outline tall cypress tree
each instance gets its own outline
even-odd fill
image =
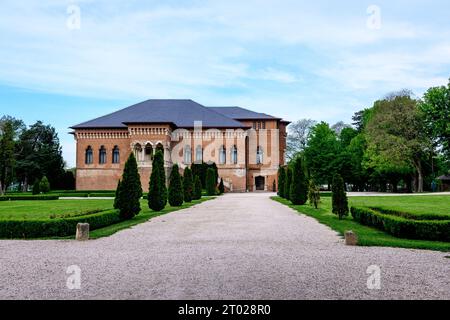
[[[181,177],[179,172],[179,168],[177,164],[173,165],[172,170],[170,177],[169,184],[168,198],[169,204],[173,207],[177,207],[182,206],[183,202],[183,190],[181,181]]]
[[[223,178],[221,178],[220,183],[218,188],[220,193],[220,194],[224,194],[225,193],[225,189],[224,185]]]
[[[152,167],[152,173],[150,179],[148,201],[149,208],[155,211],[162,211],[165,207],[167,203],[167,196],[166,178],[164,168],[164,161],[163,154],[159,149],[155,154]]]
[[[191,169],[188,168],[190,167],[186,167],[184,173],[183,181],[184,201],[189,203],[192,202],[193,196],[193,178]]]
[[[286,168],[286,177],[284,193],[287,200],[290,200],[290,191],[292,183],[292,170],[288,165]]]
[[[194,187],[193,196],[193,200],[200,200],[202,197],[202,186],[200,178],[198,175],[195,175],[194,180]]]
[[[347,195],[345,191],[345,187],[343,178],[338,174],[333,177],[332,188],[332,212],[337,215],[341,219],[348,215],[349,211]]]
[[[125,165],[125,166],[118,194],[117,204],[120,211],[120,217],[125,220],[127,219],[131,219],[141,211],[140,202],[142,195],[142,188],[136,159],[133,152],[131,153]]]
[[[115,194],[114,207],[114,209],[119,209],[120,205],[120,199],[119,195],[121,186],[121,180],[119,179]]]
[[[291,202],[295,205],[303,205],[306,203],[307,199],[308,186],[302,159],[300,157],[295,160],[292,175],[292,181],[290,191],[290,198]]]
[[[216,187],[217,183],[215,180],[216,174],[213,168],[209,168],[207,171],[206,176],[206,188],[207,194],[208,196],[212,196],[216,195]]]
[[[280,166],[278,170],[278,196],[282,197],[280,198],[285,198],[285,188],[286,172],[284,168]]]

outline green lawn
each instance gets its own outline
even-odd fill
[[[81,214],[99,210],[105,210],[112,209],[113,205],[113,199],[109,200],[65,200],[43,201],[10,201],[0,202],[0,220],[15,219],[17,218],[30,220],[35,219],[46,219],[51,216],[60,217],[77,216]],[[155,212],[149,209],[146,200],[141,200],[141,206],[142,210],[139,215],[130,220],[125,221],[99,229],[90,232],[90,238],[94,239],[109,236],[119,231],[147,221],[152,218],[175,211],[188,208],[195,205],[214,198],[215,197],[204,197],[200,200],[196,200],[191,203],[186,203],[179,207],[172,207],[168,205],[162,212]],[[72,239],[74,236],[65,238],[66,239]]]
[[[397,238],[377,229],[361,225],[350,216],[343,220],[339,220],[336,215],[331,213],[331,198],[322,198],[321,206],[317,210],[308,205],[300,206],[294,206],[288,201],[279,197],[273,197],[273,199],[294,209],[299,212],[312,217],[336,231],[342,236],[346,231],[351,230],[357,234],[359,239],[359,245],[364,246],[383,246],[409,248],[426,249],[442,251],[450,251],[450,243],[433,241],[403,239]],[[399,197],[353,197],[349,198],[350,205],[366,206],[364,205],[387,208],[415,213],[423,213],[431,210],[435,213],[449,213],[450,196],[401,196]]]
[[[450,214],[450,196],[398,196],[392,197],[350,197],[349,200],[350,205],[354,206],[375,207],[384,209],[388,209],[416,214]]]
[[[99,200],[63,200],[41,201],[37,200],[15,201],[4,201],[0,202],[0,220],[23,218],[26,219],[46,219],[52,217],[56,218],[68,215],[79,215],[83,213],[87,213],[98,210],[103,210],[112,209],[113,205],[113,199],[109,200]]]

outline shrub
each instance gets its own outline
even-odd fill
[[[201,163],[195,163],[191,165],[192,175],[194,176],[198,175],[201,181],[202,185],[202,186],[206,186],[206,174],[208,169],[211,168],[214,170],[215,174],[215,181],[217,181],[218,177],[218,169],[216,164],[215,163],[209,164],[203,162]]]
[[[290,200],[290,190],[292,183],[292,171],[290,167],[288,165],[286,168],[286,175],[284,191],[285,197],[288,200]]]
[[[150,179],[149,191],[148,198],[148,207],[154,211],[162,211],[165,207],[167,203],[167,197],[166,178],[164,168],[164,162],[163,153],[158,149],[154,157],[152,169],[152,173]]]
[[[278,170],[278,196],[285,198],[285,188],[286,172],[284,168],[280,166]]]
[[[48,200],[58,200],[60,196],[54,195],[7,195],[5,196],[0,196],[0,201],[16,201],[35,200],[45,201]]]
[[[344,182],[342,178],[338,173],[333,177],[332,188],[332,212],[337,215],[341,219],[348,215],[349,211],[347,195],[345,191],[345,187]]]
[[[194,178],[194,185],[193,196],[193,200],[200,200],[202,197],[202,185],[200,179],[200,177],[196,175]]]
[[[91,230],[102,228],[119,222],[121,221],[117,210],[108,210],[96,214],[92,214],[84,216],[66,218],[62,218],[33,220],[0,220],[0,238],[8,239],[15,238],[27,239],[45,237],[64,237],[74,235],[76,232],[76,227],[78,223],[89,223]]]
[[[301,158],[297,158],[294,163],[292,174],[292,180],[289,197],[291,201],[294,205],[304,205],[307,200],[307,189],[308,189],[306,177],[302,159]]]
[[[118,208],[120,211],[120,217],[125,220],[127,219],[131,219],[141,211],[140,203],[140,199],[142,196],[142,188],[140,180],[140,176],[138,171],[137,162],[135,157],[133,153],[131,153],[125,165],[123,174],[122,178],[118,192],[118,198],[117,200]]]
[[[121,184],[121,180],[119,179],[115,194],[114,204],[114,208],[117,209],[121,206],[120,201],[119,195],[120,193]]]
[[[182,206],[183,202],[183,189],[181,181],[181,177],[179,172],[179,168],[177,164],[173,165],[172,170],[170,177],[169,183],[168,200],[170,205],[174,207],[177,207]]]
[[[47,177],[45,175],[41,180],[39,184],[39,191],[44,194],[49,193],[50,191],[50,184]]]
[[[36,180],[33,185],[32,189],[32,193],[33,195],[37,195],[40,194],[40,183],[39,179],[36,179]]]
[[[420,240],[443,241],[450,241],[450,220],[419,220],[407,219],[400,216],[384,214],[369,208],[356,207],[352,207],[351,212],[354,219],[361,224],[373,227],[386,232],[396,237],[403,238]]]
[[[216,193],[216,185],[217,183],[215,179],[215,173],[214,169],[210,168],[207,170],[206,179],[206,191],[208,196],[214,196]]]
[[[225,193],[225,189],[223,179],[222,177],[218,188],[220,194],[224,194]]]
[[[193,196],[193,179],[192,172],[190,168],[186,167],[184,171],[183,183],[184,201],[188,203],[192,202]]]
[[[309,184],[308,195],[309,202],[311,206],[314,206],[317,210],[320,203],[320,189],[315,185],[314,181],[311,180]]]

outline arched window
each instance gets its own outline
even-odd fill
[[[142,161],[142,147],[139,143],[134,146],[134,150],[135,156],[137,161]]]
[[[113,160],[113,164],[117,164],[120,163],[120,151],[118,147],[119,146],[115,146],[113,149],[112,156]]]
[[[201,146],[199,144],[196,149],[196,162],[203,162],[203,150]]]
[[[237,147],[234,145],[231,149],[231,163],[233,164],[237,164],[238,160],[238,156]]]
[[[99,151],[99,163],[102,164],[106,164],[107,158],[106,148],[103,146],[102,145]]]
[[[93,151],[91,146],[88,146],[86,150],[85,157],[85,163],[88,164],[92,164],[93,162]]]
[[[184,151],[184,164],[191,164],[192,160],[192,154],[191,147],[188,145],[186,145]]]
[[[226,148],[223,146],[221,146],[219,150],[219,164],[225,164],[226,162]]]
[[[144,161],[149,162],[151,162],[153,159],[153,146],[149,143],[147,143],[145,147],[145,156]]]
[[[261,147],[259,145],[257,149],[257,153],[256,160],[257,164],[262,164],[263,162],[263,151]]]

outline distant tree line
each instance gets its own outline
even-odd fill
[[[52,189],[74,189],[75,185],[75,180],[73,172],[65,170],[65,164],[62,155],[62,150],[58,136],[54,128],[39,121],[32,125],[27,127],[23,121],[9,116],[3,116],[0,120],[0,191],[3,195],[10,187],[14,185],[17,191],[28,191],[37,181],[41,181],[43,177],[46,177]]]
[[[421,99],[415,98],[411,91],[405,90],[390,94],[374,103],[372,107],[361,110],[354,115],[352,126],[341,122],[331,126],[325,122],[318,122],[305,118],[290,125],[288,138],[288,159],[304,158],[307,175],[318,184],[331,188],[333,177],[339,173],[350,191],[397,191],[415,192],[430,191],[439,184],[435,177],[450,173],[450,82],[448,86],[436,87],[428,90]]]

